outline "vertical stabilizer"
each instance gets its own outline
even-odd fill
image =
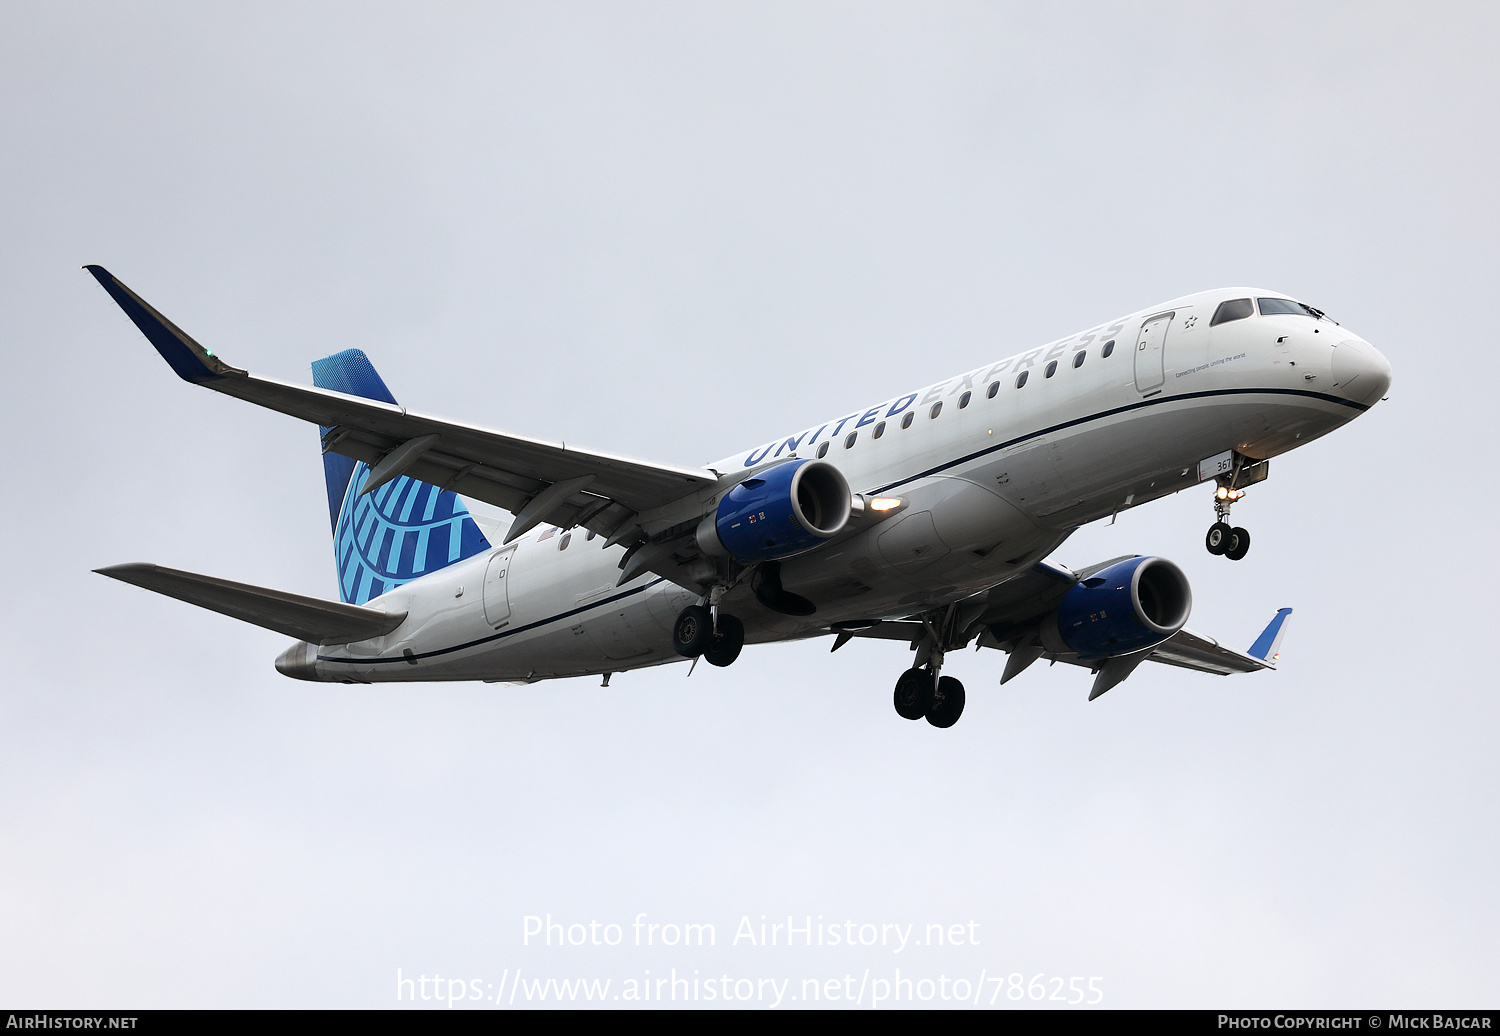
[[[368,464],[328,451],[323,456],[341,600],[358,606],[408,581],[489,549],[490,545],[457,494],[405,476],[396,477],[369,494],[359,494],[370,475]],[[392,395],[361,349],[350,349],[312,362],[314,383],[317,387],[394,404]],[[322,426],[319,431],[325,438],[331,429]]]

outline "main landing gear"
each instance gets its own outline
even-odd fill
[[[673,644],[678,654],[688,658],[702,657],[712,665],[719,667],[729,666],[737,659],[744,644],[745,631],[742,622],[732,615],[721,613],[701,605],[693,605],[683,609],[673,625]]]
[[[924,718],[934,727],[949,728],[959,721],[965,708],[966,696],[963,684],[955,678],[940,675],[946,650],[961,648],[971,639],[968,632],[985,608],[985,602],[981,601],[951,604],[945,609],[920,616],[925,633],[910,646],[916,651],[915,665],[904,672],[896,683],[893,699],[895,710],[903,719],[915,721]]]
[[[898,680],[893,694],[895,710],[902,718],[914,721],[925,717],[930,724],[939,728],[952,727],[962,715],[966,699],[963,684],[955,678],[938,675],[936,670],[930,667],[908,669]]]

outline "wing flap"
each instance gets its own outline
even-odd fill
[[[100,574],[305,641],[321,644],[347,643],[379,637],[397,628],[406,617],[406,612],[391,612],[366,606],[350,605],[173,569],[147,563],[130,563],[94,570]]]
[[[1228,675],[1276,668],[1273,664],[1245,653],[1226,647],[1214,639],[1184,628],[1153,650],[1148,660],[1218,675]]]

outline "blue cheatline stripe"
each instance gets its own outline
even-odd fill
[[[1253,395],[1258,394],[1289,395],[1311,398],[1349,407],[1362,412],[1368,410],[1369,406],[1323,393],[1302,390],[1261,388],[1215,390],[1156,397],[1071,420],[1025,434],[941,464],[895,482],[866,491],[870,494],[880,494],[1032,439],[1058,431],[1151,406],[1193,399],[1234,395]]]
[[[318,661],[360,665],[391,663],[404,663],[443,655],[499,640],[517,634],[529,631],[548,624],[573,617],[590,610],[612,604],[650,589],[660,583],[666,581],[664,577],[658,577],[651,582],[604,599],[518,627],[454,646],[400,657],[354,659],[317,655]]]

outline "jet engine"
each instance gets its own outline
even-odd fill
[[[715,512],[705,517],[696,532],[698,547],[710,556],[728,556],[742,564],[778,560],[805,552],[841,532],[849,521],[852,507],[851,491],[842,473],[828,462],[800,459],[779,464],[739,483],[722,498]]]
[[[1178,632],[1188,620],[1192,602],[1190,586],[1183,572],[1174,564],[1160,557],[1138,556],[1116,562],[1078,582],[1063,598],[1053,616],[1042,624],[1041,637],[1049,652],[1070,652],[1082,659],[1110,658],[1157,646]]]

